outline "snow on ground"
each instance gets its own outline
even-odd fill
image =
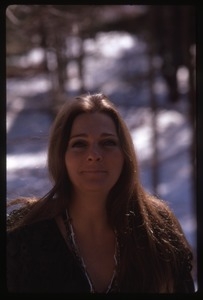
[[[86,74],[85,83],[88,91],[101,91],[107,94],[117,106],[130,130],[138,157],[142,182],[146,189],[153,192],[153,186],[152,157],[153,153],[152,140],[152,116],[149,106],[149,87],[146,81],[134,83],[128,81],[124,78],[131,75],[135,72],[146,71],[148,66],[146,58],[144,45],[135,38],[126,34],[115,35],[111,34],[99,35],[95,42],[90,40],[86,42],[86,48],[90,55],[85,61]],[[50,88],[50,83],[47,77],[43,75],[35,77],[30,77],[23,80],[18,78],[7,80],[7,201],[20,196],[43,196],[51,186],[48,176],[46,160],[49,129],[53,120],[48,111],[49,103],[48,92]],[[158,195],[168,203],[178,218],[189,241],[195,252],[196,248],[196,222],[194,196],[192,181],[192,165],[190,157],[190,148],[192,139],[192,129],[187,116],[188,109],[187,98],[183,96],[179,104],[169,105],[167,101],[167,90],[163,80],[160,76],[155,82],[157,102],[159,106],[157,112],[158,148],[159,157],[158,164]],[[72,63],[69,70],[73,77],[67,85],[67,94],[77,91],[78,85],[76,64]],[[181,83],[184,87],[184,72]]]

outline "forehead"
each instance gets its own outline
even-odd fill
[[[71,131],[71,135],[76,134],[84,133],[88,134],[89,133],[96,134],[107,133],[116,134],[116,127],[114,122],[112,118],[108,115],[104,113],[94,112],[96,113],[83,113],[76,117],[73,123]]]

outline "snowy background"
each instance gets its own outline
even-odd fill
[[[140,165],[141,180],[146,189],[153,192],[153,184],[152,157],[153,153],[152,136],[152,115],[149,104],[150,93],[149,84],[146,80],[137,83],[124,80],[132,74],[146,72],[149,66],[146,56],[146,48],[143,42],[127,34],[110,33],[106,34],[100,33],[94,41],[90,39],[85,42],[85,51],[89,54],[85,59],[85,82],[86,90],[92,92],[103,92],[116,104],[131,132]],[[49,97],[50,81],[47,75],[42,74],[37,76],[28,76],[24,78],[7,78],[7,202],[19,196],[28,196],[32,195],[43,196],[49,189],[51,185],[48,177],[46,160],[48,135],[53,118],[50,112],[50,101]],[[192,181],[192,163],[190,155],[190,148],[192,140],[192,128],[189,119],[189,105],[187,97],[187,81],[188,77],[187,70],[181,68],[178,74],[178,78],[180,94],[180,101],[176,104],[169,104],[167,86],[157,70],[156,79],[154,83],[154,89],[158,106],[157,115],[158,145],[158,175],[159,181],[157,189],[158,196],[165,200],[172,209],[179,220],[196,256],[196,236],[195,193]],[[67,94],[72,95],[77,94],[80,84],[78,80],[77,65],[72,62],[67,71],[70,78],[66,86]],[[26,56],[21,58],[21,65],[28,65],[30,61],[38,61],[44,57],[41,49],[35,49]],[[158,69],[161,62],[158,56],[154,63]],[[196,269],[193,275],[196,279]]]

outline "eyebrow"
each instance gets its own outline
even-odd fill
[[[81,134],[76,134],[71,136],[70,139],[71,139],[79,137],[86,137],[89,135],[85,133],[79,133]],[[103,133],[99,136],[102,137],[110,137],[111,136],[112,137],[116,137],[116,135],[112,133]]]

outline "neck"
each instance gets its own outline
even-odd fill
[[[96,197],[88,197],[82,196],[84,197],[80,197],[76,196],[78,197],[74,197],[68,212],[73,224],[75,228],[85,231],[88,231],[97,233],[97,234],[105,229],[109,228],[107,217],[106,208],[106,199],[102,199],[95,196]]]

